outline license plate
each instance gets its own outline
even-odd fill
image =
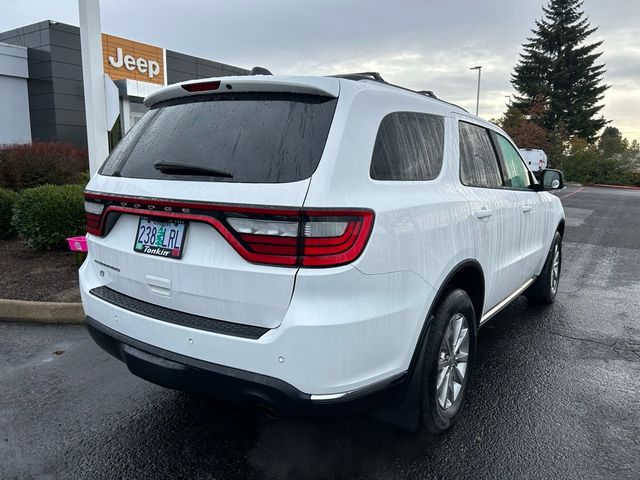
[[[140,217],[134,247],[135,251],[147,254],[171,258],[182,258],[184,239],[186,231],[187,223],[179,220],[163,221],[146,217]]]

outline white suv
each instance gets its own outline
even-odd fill
[[[144,100],[150,110],[114,150],[85,190],[89,254],[80,272],[81,293],[89,330],[98,344],[125,363],[132,373],[160,385],[203,393],[240,403],[256,404],[273,411],[301,415],[353,413],[373,409],[394,423],[440,433],[459,417],[472,366],[478,328],[523,292],[532,301],[553,302],[559,281],[564,214],[558,198],[543,190],[562,188],[562,173],[547,169],[538,185],[504,131],[427,92],[416,92],[386,83],[376,74],[355,74],[336,77],[292,77],[260,75],[192,81],[165,87]]]

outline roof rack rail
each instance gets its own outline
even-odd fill
[[[356,81],[361,80],[372,80],[377,81],[383,83],[387,83],[378,72],[360,72],[356,73],[353,73],[334,75],[331,77],[348,79]]]
[[[429,97],[440,102],[448,104],[469,113],[467,110],[453,103],[441,99],[436,96],[432,90],[414,90],[398,85],[387,82],[383,78],[378,72],[360,72],[358,73],[352,73],[332,75],[330,77],[347,79],[355,81],[366,80],[372,80],[381,83],[413,93]]]
[[[434,93],[433,91],[429,90],[421,90],[415,92],[435,99],[439,99]]]
[[[251,70],[249,74],[250,75],[273,75],[271,71],[263,67],[258,66],[254,66]]]

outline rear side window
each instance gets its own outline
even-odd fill
[[[444,143],[444,121],[442,117],[427,114],[407,112],[395,112],[384,117],[380,125],[376,139],[370,169],[371,178],[377,180],[418,181],[431,180],[437,177],[442,167]]]
[[[104,175],[151,179],[259,183],[280,183],[297,181],[309,178],[318,166],[328,135],[336,105],[337,99],[313,95],[272,93],[242,93],[238,94],[211,94],[171,100],[157,105],[124,137],[105,162],[100,172]],[[156,163],[186,166],[190,169],[177,168],[160,170]]]
[[[489,130],[475,125],[463,122],[459,122],[460,164],[460,176],[463,184],[468,186],[485,187],[498,187],[502,186],[502,179],[498,164],[498,160],[491,140]]]

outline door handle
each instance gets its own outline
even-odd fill
[[[522,211],[526,213],[532,211],[532,206],[530,205],[523,205],[522,207]]]
[[[493,212],[493,211],[484,207],[483,208],[477,211],[476,212],[476,217],[479,219],[488,218],[492,216]]]

